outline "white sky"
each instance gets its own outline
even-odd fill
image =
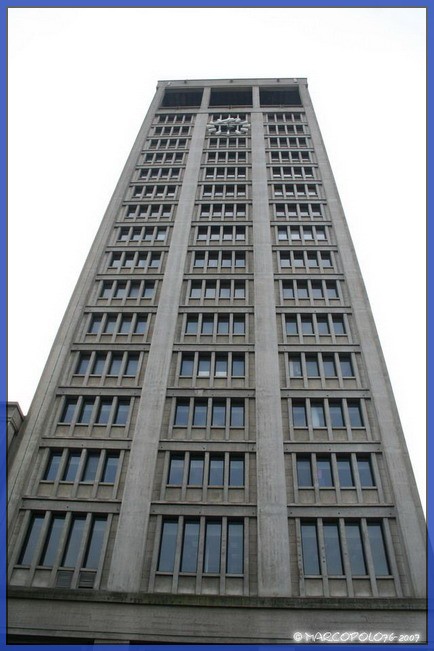
[[[425,488],[425,10],[420,8],[326,9],[309,8],[97,9],[23,9],[9,9],[9,400],[18,401],[27,412],[62,317],[105,210],[151,100],[159,79],[278,77],[306,77],[356,249],[383,349],[423,502]]]

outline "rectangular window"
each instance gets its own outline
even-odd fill
[[[187,317],[186,328],[185,334],[197,334],[198,330],[198,321],[197,317]]]
[[[362,488],[369,488],[375,486],[372,470],[371,463],[369,458],[357,457],[357,463],[360,481]]]
[[[292,406],[292,411],[293,427],[306,427],[307,425],[306,412],[305,403],[298,401],[293,401]]]
[[[304,571],[304,575],[309,575],[316,576],[320,575],[320,571],[316,525],[313,523],[302,523],[301,526],[302,550]]]
[[[186,427],[188,425],[189,407],[189,401],[181,401],[177,401],[175,415],[175,419],[174,426]]]
[[[301,356],[299,355],[290,355],[289,358],[289,373],[290,377],[295,378],[302,377],[302,371]]]
[[[226,335],[230,334],[229,333],[229,317],[220,316],[218,317],[217,330],[217,334]]]
[[[171,455],[169,468],[168,479],[167,483],[170,485],[181,485],[183,480],[184,466],[184,454],[180,455]]]
[[[30,565],[39,542],[40,537],[44,520],[44,515],[36,514],[32,516],[27,533],[18,561],[18,565]]]
[[[203,456],[195,457],[197,456],[190,456],[188,483],[190,485],[195,485],[200,486],[203,484],[203,480],[204,460]]]
[[[229,486],[244,486],[244,459],[241,457],[232,457],[231,455],[229,462]]]
[[[322,359],[323,357],[323,361],[324,373],[325,377],[336,377],[337,373],[336,372],[336,368],[335,364],[334,357],[333,355],[327,355],[323,354]]]
[[[244,556],[244,528],[242,522],[233,522],[229,521],[227,527],[227,551],[226,570],[227,574],[243,574]]]
[[[331,423],[332,428],[344,427],[344,423],[343,416],[342,406],[340,402],[334,402],[330,401],[329,404]]]
[[[79,359],[75,373],[78,375],[85,375],[86,373],[88,368],[91,355],[85,353],[81,353]]]
[[[210,377],[211,361],[211,356],[207,354],[200,354],[199,356],[198,371],[198,377]]]
[[[233,321],[233,334],[236,335],[244,335],[245,333],[245,317],[243,316],[234,316]]]
[[[226,402],[224,401],[214,400],[212,404],[212,427],[224,427],[226,423]]]
[[[195,401],[194,405],[193,420],[193,426],[206,427],[207,421],[207,402]]]
[[[364,576],[367,574],[364,554],[362,543],[361,532],[359,523],[346,523],[345,527],[346,533],[347,548],[350,560],[351,569],[353,576]]]
[[[114,420],[113,423],[116,425],[126,425],[128,419],[130,404],[130,399],[119,399]]]
[[[98,569],[100,561],[101,554],[104,538],[107,521],[106,516],[94,516],[93,519],[91,530],[87,546],[83,567],[87,569]]]
[[[245,362],[244,355],[234,355],[233,353],[232,360],[232,377],[245,377]]]
[[[322,402],[311,402],[311,409],[312,427],[325,427],[325,421],[324,406]]]
[[[51,451],[50,454],[43,478],[43,480],[48,481],[54,481],[57,477],[58,472],[62,455],[62,452],[58,451]]]
[[[96,477],[97,470],[99,462],[100,454],[99,452],[88,452],[86,461],[81,480],[83,482],[94,482]]]
[[[333,482],[331,466],[331,462],[329,457],[317,457],[317,467],[318,483],[320,488],[329,487],[333,487]]]
[[[117,469],[119,460],[119,453],[107,453],[104,468],[102,477],[101,481],[105,483],[109,483],[113,484],[115,481],[117,473]]]
[[[340,355],[339,357],[341,372],[343,378],[348,377],[352,377],[355,375],[354,374],[351,361],[351,357],[348,355]]]
[[[233,400],[231,402],[230,427],[244,427],[244,403]]]
[[[286,334],[289,335],[297,335],[298,333],[297,323],[297,319],[294,315],[290,317],[286,317]]]
[[[184,532],[181,561],[181,572],[188,572],[193,573],[197,571],[197,563],[199,539],[199,522],[193,521],[192,522],[186,521],[184,527]]]
[[[354,401],[348,401],[347,403],[350,422],[351,427],[364,427],[360,406],[359,402]]]
[[[372,522],[367,525],[372,557],[376,576],[386,576],[390,575],[390,571],[384,540],[382,527],[381,523]]]
[[[297,479],[299,488],[309,487],[313,487],[312,474],[311,463],[310,456],[304,457],[297,456]]]
[[[337,460],[338,473],[340,486],[342,488],[347,488],[354,487],[354,482],[350,458],[346,457],[338,457]]]
[[[77,404],[77,398],[66,398],[63,410],[61,417],[60,422],[65,424],[69,424],[72,422]]]
[[[78,468],[80,461],[81,455],[81,451],[79,452],[70,452],[68,458],[62,477],[62,481],[74,482],[76,477]]]
[[[176,544],[178,528],[178,521],[165,521],[163,524],[161,538],[159,558],[158,567],[158,571],[163,572],[173,572],[176,548]]]
[[[183,353],[182,357],[180,373],[180,377],[192,377],[193,373],[194,355],[192,354]]]
[[[64,567],[69,567],[73,568],[76,566],[80,549],[86,519],[85,516],[73,516],[68,539],[61,565]]]
[[[221,522],[211,522],[206,523],[205,547],[204,562],[204,573],[220,573],[221,540]]]
[[[211,486],[222,486],[224,477],[224,461],[223,457],[210,457],[209,464],[209,477],[208,484]]]
[[[343,570],[339,531],[337,523],[324,523],[323,528],[326,562],[328,575],[334,575],[339,576],[343,575]]]
[[[40,565],[47,567],[52,567],[58,555],[61,534],[62,534],[65,521],[65,515],[53,515],[51,520],[50,527],[44,546],[40,562]]]
[[[99,410],[96,422],[97,424],[104,425],[108,424],[110,416],[112,405],[112,399],[101,399],[100,403]]]
[[[319,377],[319,369],[318,360],[316,355],[306,355],[306,364],[307,376],[310,377]]]

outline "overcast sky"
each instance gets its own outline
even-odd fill
[[[425,9],[216,8],[198,9],[9,9],[9,235],[9,400],[16,401],[27,412],[57,330],[98,227],[155,90],[158,79],[278,77],[306,77],[364,277],[423,502],[425,470]]]

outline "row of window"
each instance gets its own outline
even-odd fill
[[[182,165],[185,161],[185,153],[181,152],[148,152],[142,156],[140,164],[178,164]]]
[[[332,333],[336,336],[345,336],[347,332],[344,315],[334,314],[285,314],[285,331],[287,336],[297,336],[301,335],[302,337],[318,335],[319,336],[328,336]]]
[[[146,242],[152,244],[158,242],[165,242],[168,232],[168,227],[122,227],[117,230],[117,241],[122,242]]]
[[[209,148],[226,149],[242,149],[247,147],[247,138],[243,137],[209,137],[207,144]]]
[[[245,423],[245,405],[244,400],[234,399],[219,399],[215,398],[203,399],[184,399],[178,398],[176,402],[174,421],[174,427],[222,427],[243,428]]]
[[[339,299],[339,281],[331,280],[297,280],[282,280],[281,283],[282,299],[287,300],[296,298],[299,299],[324,299],[325,297],[330,300]]]
[[[312,148],[312,144],[309,138],[301,137],[269,137],[267,139],[269,148],[289,149],[296,148],[294,149],[307,147]]]
[[[301,241],[306,242],[319,242],[326,241],[328,238],[326,227],[320,226],[308,226],[279,226],[276,228],[277,232],[277,242],[286,242],[288,241],[295,242]]]
[[[190,135],[192,129],[188,126],[156,126],[152,128],[152,135],[157,136],[179,136]]]
[[[341,488],[354,488],[356,485],[356,477],[362,488],[372,488],[376,486],[369,456],[363,455],[347,455],[343,454],[329,455],[317,454],[308,455],[297,455],[296,459],[297,477],[297,483],[299,488],[312,488],[317,485],[320,488],[331,488],[337,486]]]
[[[242,455],[230,454],[222,454],[206,453],[200,454],[188,453],[171,453],[167,478],[167,486],[201,486],[220,487],[224,485],[232,487],[243,487],[245,482],[244,471],[244,458]]]
[[[288,353],[288,369],[290,378],[353,378],[355,375],[353,365],[352,357],[350,353]]]
[[[246,219],[247,215],[247,205],[242,203],[238,204],[232,204],[201,204],[198,208],[198,215],[199,219]]]
[[[244,573],[244,525],[242,521],[221,519],[165,519],[162,525],[158,564],[158,572],[172,573],[176,572],[214,574],[222,573],[239,575]],[[199,554],[199,540],[203,540],[203,554]],[[181,553],[178,557],[176,552],[181,544]]]
[[[284,198],[291,198],[318,197],[320,193],[319,190],[319,186],[315,184],[276,184],[271,186],[272,192],[272,196],[277,199]]]
[[[143,299],[151,299],[154,297],[156,284],[155,281],[149,280],[143,281],[129,280],[127,281],[102,281],[100,291],[99,298],[108,300],[113,299]]]
[[[246,332],[245,314],[216,314],[200,313],[198,314],[187,314],[185,322],[185,334],[188,335],[229,335],[245,336]]]
[[[183,149],[187,149],[187,145],[188,141],[186,138],[152,138],[147,140],[145,144],[145,149],[157,150],[174,149],[178,150]]]
[[[342,576],[347,573],[344,563],[344,558],[348,558],[349,569],[353,577],[368,576],[367,554],[371,555],[374,573],[378,577],[391,575],[384,537],[382,523],[378,521],[356,521],[348,520],[337,522],[323,520],[319,522],[301,522],[301,531],[303,566],[305,576],[318,576],[324,574],[331,576]]]
[[[117,377],[136,377],[139,364],[140,354],[131,352],[82,352],[79,356],[75,370],[75,375],[92,376],[100,376],[104,377],[108,376]]]
[[[148,325],[148,314],[138,313],[93,313],[90,319],[87,332],[89,334],[102,335],[142,335],[146,333]]]
[[[174,214],[174,206],[170,204],[163,204],[159,203],[157,204],[138,204],[128,205],[125,212],[125,218],[133,220],[140,219],[148,219],[157,220],[164,219],[171,220]]]
[[[139,169],[136,176],[137,180],[144,181],[165,181],[169,180],[173,181],[177,181],[181,180],[181,168],[177,167],[176,168],[166,167],[161,168],[157,167],[151,167],[149,168]]]
[[[224,164],[245,163],[247,162],[247,152],[243,151],[220,151],[216,152],[207,152],[206,154],[205,163],[220,163]]]
[[[176,113],[178,114],[162,114],[156,115],[155,120],[160,124],[168,124],[183,123],[188,124],[192,122],[194,117],[194,114]]]
[[[52,450],[49,455],[46,467],[41,480],[48,482],[59,482],[100,483],[114,484],[116,480],[120,455],[119,451],[81,450],[70,450],[64,449],[63,451],[59,450]]]
[[[243,198],[247,197],[247,186],[243,184],[234,185],[230,184],[215,184],[213,185],[208,185],[200,186],[200,198],[210,198],[214,199],[225,198]]]
[[[244,353],[222,353],[218,352],[208,353],[191,353],[183,352],[181,358],[179,372],[179,377],[204,378],[214,377],[217,378],[224,378],[231,377],[236,378],[245,377],[245,357]]]
[[[139,251],[133,251],[129,252],[112,252],[109,258],[108,267],[111,269],[133,269],[135,268],[145,270],[150,269],[159,270],[162,262],[163,255],[161,252]]]
[[[267,124],[266,127],[266,133],[270,135],[285,135],[304,134],[309,133],[308,127],[304,125],[300,124],[295,125],[293,124]]]
[[[238,180],[247,178],[247,167],[205,167],[203,170],[203,176],[205,180],[212,179],[218,180],[221,179],[227,180],[232,179],[236,179]]]
[[[218,251],[210,250],[208,251],[195,251],[193,257],[193,269],[213,269],[220,270],[225,269],[229,270],[240,269],[245,269],[246,265],[246,251]]]
[[[246,281],[224,280],[219,280],[214,281],[204,280],[191,281],[190,284],[189,299],[220,299],[224,300],[237,299],[245,300],[246,296]]]
[[[231,226],[200,226],[196,228],[196,236],[195,238],[197,242],[218,243],[230,242],[233,243],[240,242],[244,243],[246,240],[246,226]]]
[[[284,269],[293,268],[307,268],[312,269],[317,268],[330,269],[335,266],[333,252],[327,251],[296,251],[293,250],[289,251],[278,251],[280,268]]]
[[[174,185],[135,185],[131,187],[130,195],[132,199],[147,199],[151,200],[158,199],[176,199],[179,187]]]
[[[313,167],[299,167],[281,166],[277,167],[273,166],[270,171],[271,179],[311,179],[315,178],[314,169]]]
[[[266,113],[264,117],[267,123],[272,123],[274,122],[281,123],[304,122],[306,118],[303,113],[298,113],[289,112],[291,113],[283,112],[277,113]]]
[[[108,397],[66,397],[60,419],[60,424],[97,425],[125,425],[128,421],[130,410],[130,398]]]
[[[300,151],[293,150],[289,151],[269,151],[269,159],[271,163],[313,163],[313,154],[308,151]]]
[[[309,426],[313,428],[323,428],[327,427],[334,428],[359,428],[364,427],[364,423],[361,409],[360,400],[352,399],[327,399],[293,399],[291,408],[292,420],[292,424],[294,428],[305,428]]]

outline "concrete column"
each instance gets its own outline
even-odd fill
[[[117,532],[114,546],[107,589],[132,592],[140,590],[150,508],[160,434],[166,398],[166,392],[173,351],[173,347],[191,224],[201,160],[201,156],[207,121],[207,114],[200,114],[196,118],[183,183],[178,205],[155,322],[132,444]]]
[[[375,407],[383,446],[383,454],[388,468],[408,563],[415,596],[423,597],[426,593],[426,526],[404,436],[395,402],[391,385],[365,287],[329,161],[306,85],[300,83],[300,92],[313,140],[327,202],[332,216],[334,231],[344,272],[353,312],[368,377],[372,401]]]
[[[160,104],[165,86],[161,86],[156,93],[123,170],[85,263],[62,321],[39,383],[21,434],[20,454],[16,456],[8,475],[8,532],[13,533],[13,523],[17,513],[17,509],[39,445],[41,436],[45,433],[46,424],[52,410],[61,373],[66,360],[69,355],[76,331],[88,301],[88,295],[94,284],[96,274],[108,240],[112,232],[113,226],[121,208],[123,199],[134,170],[155,111]]]
[[[263,118],[261,113],[252,113],[252,163],[253,209],[254,278],[255,327],[256,426],[257,454],[258,571],[258,592],[260,596],[286,596],[291,595],[286,483],[285,478],[277,331],[275,296],[267,181]]]

